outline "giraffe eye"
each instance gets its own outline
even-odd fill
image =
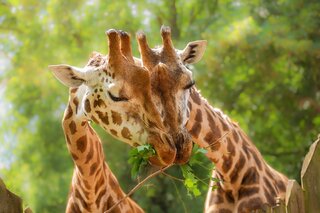
[[[195,85],[195,81],[193,80],[182,89],[187,90],[191,88],[191,87]]]
[[[108,93],[109,95],[112,100],[116,102],[124,101],[128,101],[128,98],[122,97],[117,97],[113,95],[109,92]]]

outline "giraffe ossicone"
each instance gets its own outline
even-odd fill
[[[153,98],[156,103],[158,108],[162,115],[169,115],[167,121],[175,121],[178,128],[180,128],[180,132],[186,131],[191,135],[194,142],[208,150],[207,156],[215,165],[215,169],[212,176],[224,180],[217,183],[218,189],[214,191],[210,186],[205,206],[205,212],[217,212],[236,213],[249,212],[262,208],[266,205],[275,205],[278,198],[284,200],[286,189],[287,177],[273,169],[264,161],[262,156],[258,150],[248,137],[235,122],[232,121],[218,109],[212,107],[200,94],[191,83],[184,87],[187,89],[182,93],[182,85],[186,85],[186,78],[192,83],[192,72],[184,65],[200,61],[206,46],[206,41],[198,41],[189,43],[183,51],[174,49],[170,36],[170,28],[162,26],[161,31],[163,42],[163,47],[152,49],[148,46],[145,35],[141,33],[137,35],[142,55],[141,53],[142,64],[150,70],[157,72],[159,64],[166,68],[161,71],[168,78],[157,78],[158,83],[156,88],[153,88],[154,93]],[[212,180],[210,185],[216,184]],[[166,94],[164,99],[162,94]]]

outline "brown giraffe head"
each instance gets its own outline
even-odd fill
[[[143,66],[147,68],[151,73],[152,97],[154,102],[155,102],[164,124],[170,135],[173,136],[177,149],[177,161],[181,163],[186,162],[189,158],[192,148],[192,141],[185,126],[188,119],[189,112],[188,106],[187,106],[190,93],[190,88],[194,85],[194,81],[192,77],[192,72],[184,64],[192,64],[198,62],[203,55],[207,42],[203,40],[188,43],[184,50],[176,50],[172,44],[170,27],[161,27],[161,33],[163,45],[159,48],[151,49],[147,43],[145,34],[141,33],[137,34],[141,56]]]
[[[105,56],[98,53],[93,54],[84,68],[79,68],[68,65],[53,65],[49,66],[55,76],[65,85],[77,89],[76,99],[72,101],[78,105],[76,111],[78,116],[88,120],[92,120],[103,128],[109,133],[119,139],[133,146],[149,143],[153,145],[159,157],[151,159],[154,164],[167,165],[175,162],[176,154],[176,148],[172,136],[166,133],[166,129],[162,122],[161,117],[153,101],[151,93],[151,83],[150,72],[145,68],[135,65],[131,50],[130,42],[130,38],[127,33],[109,29],[106,33],[108,38],[109,46],[109,55]]]

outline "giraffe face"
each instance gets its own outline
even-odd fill
[[[173,46],[171,39],[171,32],[169,27],[162,27],[161,32],[163,43],[162,47],[154,49],[150,49],[146,41],[146,37],[143,33],[137,34],[142,59],[142,63],[147,69],[151,71],[151,75],[152,95],[153,101],[156,105],[165,126],[170,135],[173,135],[177,150],[177,158],[180,163],[185,163],[189,158],[191,154],[192,146],[191,138],[186,128],[186,124],[188,120],[189,114],[188,101],[190,94],[190,89],[195,83],[192,77],[192,72],[184,65],[195,63],[200,60],[203,55],[206,45],[206,41],[197,41],[189,43],[184,50],[176,50]]]
[[[112,30],[107,32],[109,43],[109,56],[104,56],[98,53],[94,53],[87,64],[84,68],[78,68],[67,65],[53,65],[49,67],[57,78],[65,85],[76,89],[76,99],[72,100],[77,106],[76,112],[79,119],[92,120],[113,136],[133,146],[148,143],[153,144],[158,156],[150,160],[155,164],[166,165],[174,163],[176,155],[176,148],[171,135],[166,132],[159,113],[153,101],[151,94],[151,79],[150,72],[146,69],[135,64],[131,52],[129,35],[123,32]]]

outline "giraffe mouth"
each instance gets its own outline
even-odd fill
[[[175,160],[175,164],[186,164],[189,160],[191,156],[193,146],[192,139],[188,132],[185,130],[186,131],[181,131],[177,134],[174,136],[175,146],[177,150],[177,152]]]
[[[149,136],[148,141],[154,148],[156,151],[157,155],[153,157],[149,158],[149,162],[153,165],[156,166],[166,166],[174,163],[176,157],[177,151],[177,150],[174,144],[171,136],[165,133],[154,133]]]

